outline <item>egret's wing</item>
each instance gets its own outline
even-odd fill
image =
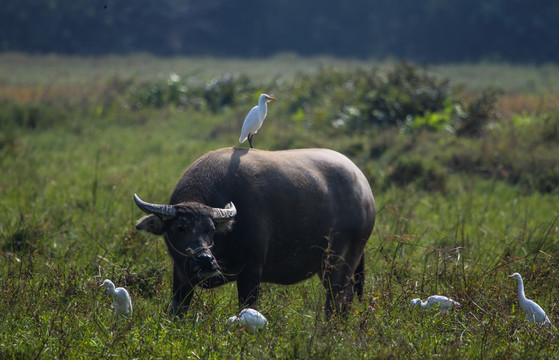
[[[243,325],[248,326],[252,330],[260,329],[264,328],[267,323],[267,319],[260,313],[256,310],[249,308],[241,310],[239,316]]]
[[[116,291],[115,301],[121,306],[127,308],[128,308],[131,303],[131,298],[127,290],[123,288],[117,288]]]
[[[254,106],[247,115],[244,121],[242,128],[241,135],[238,142],[242,143],[247,140],[249,134],[254,133],[258,130],[259,126],[259,115],[258,106]]]
[[[429,296],[426,301],[427,302],[429,307],[438,306],[443,306],[444,302],[448,299],[446,297],[438,295],[431,295],[433,296]]]
[[[525,305],[523,307],[521,303],[521,305],[526,315],[526,319],[530,322],[537,322],[537,308],[539,307],[536,303],[529,299],[526,299]]]
[[[531,301],[531,307],[533,314],[533,315],[535,322],[540,323],[545,323],[547,318],[547,316],[545,312],[538,304],[533,301]]]

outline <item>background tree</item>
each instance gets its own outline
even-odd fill
[[[51,0],[47,2],[34,0],[21,0],[6,3],[0,9],[0,51],[51,52],[74,54],[94,54],[148,52],[162,55],[175,54],[189,54],[223,56],[266,56],[280,52],[293,52],[303,55],[318,55],[327,54],[344,57],[403,57],[417,61],[440,62],[458,61],[503,60],[518,62],[540,62],[559,61],[559,21],[559,2],[544,0],[525,1],[521,0],[432,0],[419,2],[412,0],[358,0],[350,2],[308,0],[304,2],[293,0],[277,2],[215,0],[210,2],[201,0],[161,0],[156,2],[148,0]]]

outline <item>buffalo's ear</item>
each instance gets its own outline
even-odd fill
[[[224,210],[228,211],[227,216],[220,217],[218,218],[214,217],[214,224],[216,228],[216,232],[223,234],[231,230],[234,222],[234,217],[237,212],[233,203],[229,201],[229,203],[225,205]]]
[[[224,233],[229,232],[232,228],[234,222],[234,218],[228,218],[230,219],[226,219],[214,220],[214,223],[216,230],[217,233]]]
[[[164,231],[164,222],[159,216],[155,215],[148,215],[138,220],[136,225],[136,229],[146,231],[158,235],[162,235]]]

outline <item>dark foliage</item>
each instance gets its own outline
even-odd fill
[[[60,124],[66,120],[66,113],[64,107],[49,103],[48,104],[42,103],[29,104],[24,106],[14,101],[6,101],[0,105],[0,126],[5,130],[13,128],[42,129],[47,128],[56,123]]]
[[[0,9],[0,51],[53,52],[76,54],[94,54],[148,52],[165,55],[172,54],[208,54],[218,56],[266,56],[280,52],[294,52],[304,55],[328,54],[349,57],[384,57],[393,56],[421,61],[472,61],[489,59],[544,62],[559,61],[559,21],[559,2],[542,0],[474,1],[455,0],[419,2],[414,0],[361,0],[350,2],[309,0],[305,1],[286,0],[281,2],[177,0],[94,1],[86,0],[52,0],[48,1],[23,0],[6,2]]]
[[[331,68],[324,68],[313,74],[301,75],[296,83],[285,91],[292,95],[287,110],[291,115],[302,109],[309,113],[316,112],[315,121],[308,119],[309,125],[324,127],[323,118],[331,122],[327,125],[352,132],[364,131],[373,127],[384,128],[403,125],[406,120],[432,112],[443,111],[450,97],[450,87],[447,80],[443,80],[429,73],[428,69],[404,62],[385,72],[372,68],[359,68],[349,71],[341,71]]]
[[[134,85],[130,83],[118,93],[125,94],[132,109],[139,109],[145,107],[161,108],[169,105],[184,109],[189,108],[198,110],[204,107],[215,113],[247,101],[246,97],[255,91],[255,86],[246,75],[226,75],[213,79],[206,83],[201,83],[188,78],[182,79],[177,74],[173,74],[166,80],[161,80]]]
[[[486,89],[478,96],[471,101],[466,107],[463,116],[457,118],[455,131],[458,136],[469,136],[477,137],[481,135],[484,127],[487,123],[495,117],[495,107],[500,91],[490,88],[491,89]]]
[[[0,250],[18,253],[26,253],[35,250],[42,239],[45,236],[43,226],[39,224],[29,224],[22,214],[20,215],[20,219],[16,225],[12,228],[12,232],[4,234],[0,239],[1,243]]]
[[[386,77],[378,77],[368,84],[368,91],[361,94],[359,101],[362,107],[363,121],[377,125],[402,125],[407,117],[422,115],[428,111],[433,112],[443,109],[445,100],[449,95],[448,81],[440,79],[430,74],[425,70],[403,62],[393,70],[387,73]]]
[[[406,186],[413,184],[426,191],[444,191],[446,187],[446,182],[447,180],[445,172],[440,167],[433,163],[430,163],[418,156],[411,155],[398,158],[394,167],[389,170],[387,179],[389,183],[401,186]]]

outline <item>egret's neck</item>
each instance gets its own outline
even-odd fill
[[[524,290],[523,280],[520,278],[516,280],[518,281],[518,295],[520,299],[526,299],[525,295]]]
[[[107,287],[109,293],[113,298],[116,294],[116,292],[115,287]]]
[[[428,306],[428,302],[426,301],[424,302],[420,300],[420,306],[423,308]]]
[[[259,109],[261,115],[260,120],[261,118],[260,122],[263,122],[265,115],[266,117],[267,111],[267,104],[266,100],[261,100],[263,101],[260,101],[258,109]]]

